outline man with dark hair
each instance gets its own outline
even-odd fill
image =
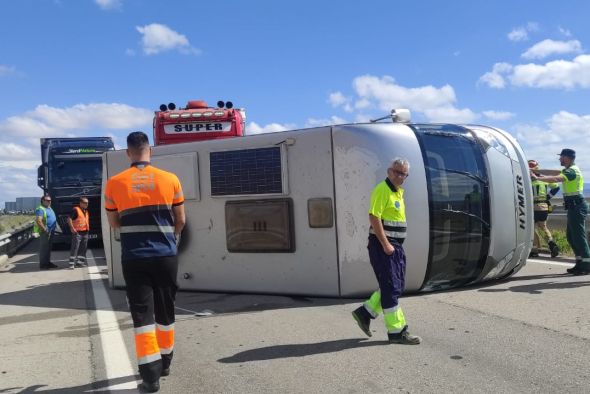
[[[90,224],[89,219],[88,206],[89,202],[86,197],[81,197],[79,200],[79,205],[73,208],[72,213],[68,219],[68,223],[72,235],[69,262],[69,268],[82,267],[86,266],[86,254]]]
[[[50,261],[53,239],[53,234],[57,225],[57,221],[55,213],[51,207],[51,196],[46,195],[41,198],[41,203],[37,208],[35,214],[36,215],[33,232],[34,234],[39,236],[40,240],[40,244],[39,261],[41,270],[45,270],[59,267]]]
[[[113,228],[121,230],[122,269],[126,285],[126,291],[134,326],[136,351],[140,374],[143,380],[140,389],[149,392],[159,391],[159,378],[169,374],[174,344],[174,304],[177,287],[176,279],[178,270],[177,251],[180,235],[185,223],[184,200],[181,185],[176,175],[156,168],[150,164],[151,150],[146,133],[138,131],[130,133],[127,139],[127,154],[131,163],[130,168],[110,178],[107,182],[105,190],[105,206],[109,223]]]
[[[568,273],[576,275],[586,275],[590,274],[590,249],[588,244],[585,223],[586,217],[588,213],[588,205],[583,195],[583,187],[584,183],[582,173],[575,163],[576,152],[572,149],[564,148],[559,155],[560,164],[565,168],[562,170],[540,170],[538,175],[531,171],[531,178],[546,182],[562,182],[563,187],[562,191],[564,198],[564,206],[567,211],[567,225],[566,234],[568,242],[571,246],[575,254],[575,266],[566,270]]]

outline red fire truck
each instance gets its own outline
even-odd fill
[[[204,100],[190,100],[184,108],[177,108],[174,103],[160,105],[160,111],[156,111],[153,124],[154,144],[159,145],[234,137],[243,136],[245,127],[245,112],[244,108],[234,109],[232,102],[217,101],[217,107],[209,107]]]

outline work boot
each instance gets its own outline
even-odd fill
[[[138,384],[138,388],[140,392],[154,393],[159,391],[160,387],[159,381],[152,382],[148,382],[144,381],[139,385]]]
[[[552,259],[553,258],[557,257],[559,255],[560,251],[558,246],[553,240],[548,242],[549,246]]]
[[[163,370],[162,368],[161,376],[165,377],[170,375],[170,368],[164,368]]]
[[[407,327],[402,330],[402,332],[397,334],[393,334],[389,333],[388,338],[390,344],[399,344],[416,345],[421,343],[421,338],[418,336],[412,335],[408,332]]]
[[[575,274],[580,268],[582,262],[580,261],[582,260],[576,260],[575,263],[576,264],[572,267],[567,269],[566,272],[570,274]]]
[[[370,328],[371,316],[364,306],[360,306],[360,307],[353,311],[352,314],[353,317],[356,321],[361,330],[369,337],[373,336],[372,335]]]
[[[567,271],[571,273],[574,275],[589,275],[590,273],[590,263],[586,262],[579,262],[579,264],[576,264],[571,271],[569,270]]]

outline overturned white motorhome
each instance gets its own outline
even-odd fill
[[[186,290],[288,294],[349,297],[367,295],[377,287],[367,256],[368,208],[371,189],[386,176],[386,168],[394,157],[404,157],[410,161],[410,175],[404,184],[409,235],[404,245],[407,256],[406,292],[424,291],[455,287],[508,276],[523,267],[530,250],[533,228],[531,188],[526,160],[520,147],[508,133],[486,126],[439,124],[407,124],[394,122],[339,125],[234,138],[153,147],[152,164],[179,175],[184,190],[187,221],[179,251],[179,287]],[[124,287],[120,261],[120,245],[108,224],[102,228],[110,282],[113,287]],[[103,173],[106,179],[129,166],[125,151],[106,152]]]

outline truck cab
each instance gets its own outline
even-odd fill
[[[186,107],[177,109],[175,103],[162,104],[159,111],[155,112],[153,127],[154,145],[161,145],[217,139],[229,138],[243,136],[245,127],[245,112],[244,108],[234,109],[232,102],[217,101],[217,107],[210,107],[204,100],[192,100],[187,103]]]
[[[101,215],[100,208],[102,173],[102,156],[105,151],[114,150],[114,143],[110,137],[90,137],[86,138],[41,138],[41,151],[42,163],[38,170],[38,185],[44,193],[52,196],[52,208],[55,212],[57,219],[57,227],[54,240],[55,243],[69,243],[71,239],[71,234],[68,223],[68,218],[81,197],[86,197],[89,201],[90,226],[89,239],[101,240]]]

